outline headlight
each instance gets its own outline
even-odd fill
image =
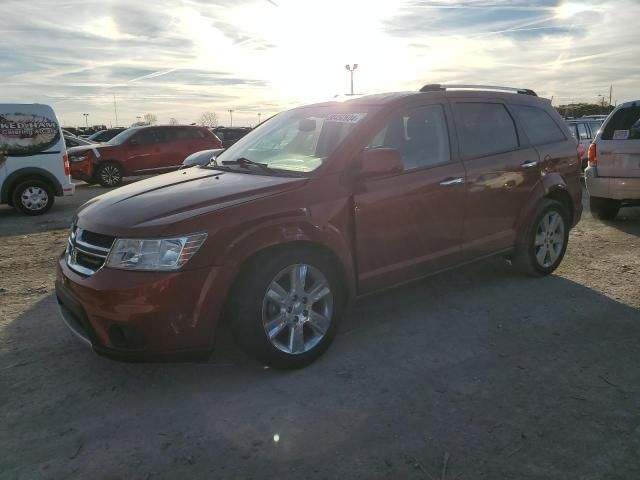
[[[179,269],[196,253],[207,237],[207,233],[198,233],[181,237],[156,239],[118,239],[114,242],[106,262],[106,266],[119,269],[151,271],[169,271]]]
[[[70,161],[74,162],[78,162],[83,161],[89,159],[89,156],[87,155],[83,155],[79,156],[71,156],[69,157]]]

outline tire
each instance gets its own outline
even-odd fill
[[[329,256],[308,248],[293,247],[260,254],[252,260],[235,284],[231,293],[227,313],[238,343],[251,355],[270,366],[282,369],[290,369],[303,367],[315,361],[329,346],[335,336],[345,305],[346,295],[337,269]],[[304,275],[301,289],[291,281],[291,271]],[[317,300],[311,304],[310,296],[315,292]]]
[[[593,217],[600,220],[612,220],[616,217],[621,206],[621,201],[611,199],[596,197],[590,197],[590,209]]]
[[[113,162],[105,162],[100,165],[96,171],[95,176],[96,181],[100,183],[101,186],[108,188],[119,186],[122,182],[123,176],[123,170],[119,165]]]
[[[35,178],[20,181],[12,190],[11,201],[12,205],[24,214],[33,216],[44,214],[51,208],[54,203],[55,197],[55,193],[53,188],[49,182]]]
[[[516,247],[512,262],[515,268],[527,275],[539,277],[551,274],[560,264],[566,251],[570,226],[569,216],[566,207],[558,201],[548,199],[544,199],[539,206],[527,231],[524,242]]]

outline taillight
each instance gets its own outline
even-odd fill
[[[70,166],[68,156],[69,155],[65,154],[63,156],[63,160],[64,172],[65,176],[70,176]]]
[[[596,145],[597,144],[593,143],[589,145],[588,154],[588,160],[589,166],[594,167],[595,167],[597,163],[596,146]]]

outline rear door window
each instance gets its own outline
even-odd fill
[[[525,131],[532,144],[539,145],[563,141],[566,139],[564,134],[560,128],[548,113],[539,107],[520,105],[511,105],[514,112]],[[589,137],[588,132],[584,123],[577,123],[578,135],[579,139],[586,139]]]
[[[453,105],[456,115],[456,120],[461,152],[464,157],[479,157],[508,152],[519,148],[519,140],[513,119],[503,104],[499,103],[473,103],[457,103]]]
[[[613,115],[604,128],[602,135],[602,140],[617,140],[640,139],[640,106],[635,106],[633,107],[623,108],[619,110]]]

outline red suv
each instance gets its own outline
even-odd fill
[[[147,126],[129,128],[105,143],[68,149],[72,178],[83,180],[90,183],[98,183],[106,187],[113,187],[120,184],[124,176],[140,175],[164,172],[179,168],[183,160],[189,155],[200,150],[222,148],[220,140],[207,128],[192,126]]]
[[[228,319],[243,346],[263,362],[279,367],[299,367],[313,361],[330,345],[349,299],[493,255],[507,257],[517,269],[535,276],[548,275],[558,267],[566,250],[569,231],[581,218],[580,164],[575,140],[548,100],[538,98],[531,90],[427,86],[420,92],[377,95],[298,108],[269,119],[216,158],[217,164],[182,170],[131,184],[90,201],[79,210],[71,228],[68,245],[58,262],[56,292],[63,316],[70,329],[102,355],[151,358],[210,351],[221,318]]]

